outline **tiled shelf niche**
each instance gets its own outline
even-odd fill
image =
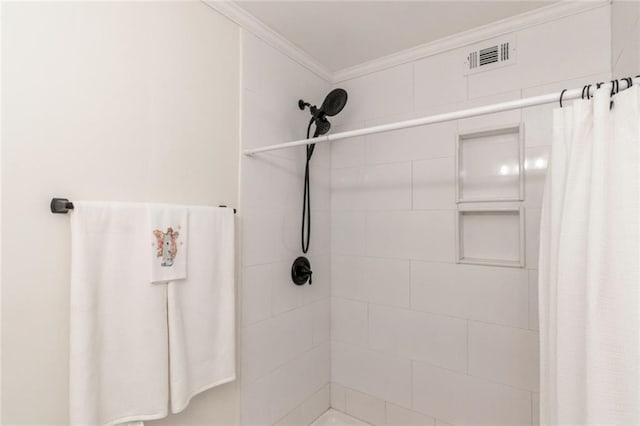
[[[458,205],[456,225],[456,254],[458,263],[502,266],[513,267],[525,267],[524,210],[520,204],[509,204],[501,203],[488,205]]]
[[[499,128],[481,130],[457,135],[456,152],[456,202],[520,201],[524,199],[523,159],[524,155],[523,142],[523,124],[516,124]]]
[[[456,146],[456,201],[458,207],[456,225],[456,250],[458,263],[516,267],[525,267],[524,214],[522,203],[524,196],[524,133],[522,124],[514,124],[497,128],[485,129],[458,134]]]

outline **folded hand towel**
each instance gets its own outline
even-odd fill
[[[189,255],[187,280],[173,281],[168,284],[168,306],[171,406],[174,413],[182,411],[193,396],[207,389],[235,379],[235,355],[234,218],[232,209],[207,207],[189,207]]]
[[[187,236],[188,230],[188,215],[186,207],[153,204],[148,206],[149,234],[152,244],[150,251],[151,267],[151,282],[164,282],[186,278],[187,274],[188,240]]]
[[[113,204],[76,202],[71,218],[72,244],[70,324],[70,416],[72,425],[110,425],[161,418],[167,415],[168,386],[167,373],[168,358],[167,349],[166,303],[167,287],[149,283],[149,244],[147,208],[142,204]]]

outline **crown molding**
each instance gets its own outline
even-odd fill
[[[541,24],[609,5],[612,0],[593,0],[591,1],[562,1],[518,15],[514,16],[463,32],[414,47],[337,71],[333,74],[332,82],[336,83],[355,78],[399,65],[458,48]]]
[[[201,0],[205,4],[220,13],[246,30],[267,43],[299,64],[305,67],[323,79],[329,82],[333,82],[333,73],[307,53],[268,26],[232,1],[224,0]]]
[[[332,72],[310,55],[232,1],[228,0],[201,0],[205,4],[223,15],[257,37],[328,82],[337,83],[431,56],[517,31],[591,10],[610,5],[612,0],[560,1],[556,3],[479,27],[407,49],[334,72]]]

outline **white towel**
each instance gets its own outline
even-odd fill
[[[175,413],[184,410],[193,396],[207,389],[235,379],[235,357],[234,220],[233,210],[226,208],[200,207],[189,207],[189,255],[187,280],[169,282],[168,289],[171,409]]]
[[[147,210],[145,205],[76,202],[71,218],[72,241],[70,325],[70,416],[72,425],[109,425],[162,418],[167,415],[168,386],[167,373],[168,358],[167,349],[167,313],[166,306],[167,290],[165,285],[154,285],[149,282],[149,241],[147,223]]]
[[[186,207],[154,204],[148,206],[149,238],[152,243],[149,250],[151,267],[151,282],[155,283],[181,279],[185,279],[187,275],[188,243],[188,212]]]

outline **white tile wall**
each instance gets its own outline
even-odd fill
[[[331,167],[335,169],[343,167],[357,167],[364,164],[364,136],[360,136],[331,144]],[[365,126],[364,121],[341,125],[332,125],[331,133],[336,133],[361,128]]]
[[[365,136],[365,160],[367,164],[376,164],[453,156],[455,151],[454,146],[454,141],[456,130],[456,122],[447,122],[426,126],[418,127]],[[427,114],[435,114],[450,111],[455,108],[455,104],[448,105],[436,108],[431,108],[416,113],[397,115],[375,120],[367,120],[365,125],[370,126],[421,117]]]
[[[300,229],[304,163],[304,149],[285,150],[253,157],[242,157],[241,204],[240,212],[243,223],[243,268],[240,288],[242,324],[240,337],[241,422],[247,425],[265,425],[270,424],[297,425],[310,423],[330,406],[330,342],[331,304],[329,300],[331,283],[330,230],[331,180],[331,146],[325,145],[316,147],[311,165],[312,199],[312,237],[309,255],[314,273],[312,286],[295,286],[290,279],[291,262],[300,254]],[[298,109],[297,100],[301,97],[319,103],[329,90],[329,84],[256,38],[243,33],[243,147],[255,147],[304,137],[308,116]]]
[[[346,410],[348,414],[365,421],[375,426],[381,426],[386,424],[386,414],[385,401],[351,389],[347,389],[346,394]]]
[[[314,285],[294,288],[288,278],[291,259],[300,254],[299,232],[303,150],[288,150],[242,161],[243,255],[241,364],[243,424],[307,424],[329,405],[374,424],[458,425],[469,424],[537,424],[537,238],[545,170],[551,138],[551,105],[357,138],[318,147],[312,161],[314,215],[311,256],[314,269]],[[332,120],[333,132],[551,92],[611,78],[610,6],[604,4],[594,9],[517,32],[518,64],[468,76],[463,76],[464,49],[451,51],[340,83],[350,93],[347,108]],[[524,269],[454,264],[455,133],[522,122],[525,130],[525,217],[526,265]],[[243,145],[249,148],[303,137],[305,116],[295,106],[299,96],[320,103],[330,85],[249,35],[244,40],[243,119]]]
[[[414,73],[415,109],[420,110],[437,105],[461,101],[467,99],[467,80],[463,74],[464,70],[466,57],[469,51],[463,48],[450,51],[414,62]]]
[[[366,226],[366,254],[370,256],[433,261],[450,262],[454,260],[454,215],[452,211],[437,210],[411,211],[398,211],[384,212],[370,210],[367,215]]]
[[[435,425],[435,419],[415,411],[410,410],[387,402],[386,407],[386,424],[390,426],[430,426]]]
[[[348,102],[343,111],[331,121],[335,124],[352,123],[369,119],[411,112],[413,108],[413,64],[405,64],[385,70],[342,82],[338,86],[347,90],[349,97]]]
[[[618,78],[633,76],[637,75],[640,71],[640,3],[633,1],[625,1],[615,0],[612,4],[612,66],[613,74]]]
[[[583,13],[556,20],[519,31],[516,35],[518,52],[516,65],[503,67],[493,71],[474,74],[468,77],[469,97],[474,98],[559,81],[567,80],[581,76],[610,71],[611,34],[610,7],[603,3],[602,7]],[[574,35],[579,32],[580,38]]]
[[[467,354],[467,322],[460,319],[409,310],[374,305],[370,305],[369,312],[369,344],[372,349],[388,353],[398,358],[406,358],[425,362],[453,370],[466,372]]]
[[[456,317],[523,328],[528,328],[528,275],[526,269],[470,265],[459,265],[442,263],[412,262],[411,279],[412,309]]]
[[[485,378],[526,390],[538,391],[539,362],[538,333],[534,331],[476,322],[469,322],[468,371],[470,375]]]
[[[331,407],[341,411],[346,411],[346,388],[338,383],[331,382]]]
[[[406,260],[349,256],[334,256],[332,262],[332,296],[363,301],[383,305],[403,307],[409,307],[410,301],[410,262]]]
[[[413,200],[412,205],[415,210],[427,209],[444,210],[451,210],[455,208],[455,161],[454,157],[446,157],[434,159],[415,161],[413,163],[412,178]]]
[[[551,141],[553,104],[440,124],[373,135],[343,143],[335,142],[332,153],[331,230],[332,378],[335,407],[374,424],[495,425],[538,424],[537,250],[542,194]],[[543,94],[610,79],[610,5],[604,4],[591,10],[517,31],[517,64],[465,77],[463,71],[466,49],[450,51],[340,84],[350,90],[350,112],[339,119],[344,129],[368,126]],[[522,123],[524,127],[525,191],[523,205],[525,221],[525,268],[456,264],[454,259],[455,181],[455,134]]]
[[[331,307],[332,339],[347,342],[361,346],[366,347],[368,342],[367,334],[368,314],[368,304],[350,300],[337,298],[332,300]]]
[[[531,425],[531,393],[485,380],[419,363],[414,363],[413,370],[413,407],[417,410],[456,425]]]
[[[529,270],[529,328],[533,330],[539,330],[538,300],[538,270]]]
[[[379,352],[358,347],[350,344],[333,341],[331,348],[332,353],[331,364],[331,371],[332,381],[348,387],[406,407],[410,407],[411,401],[411,361],[407,359],[400,359]]]

